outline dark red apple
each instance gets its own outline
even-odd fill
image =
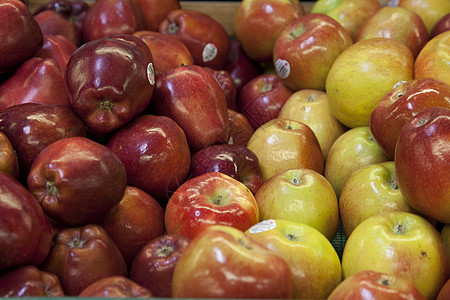
[[[251,125],[255,130],[263,124],[277,117],[284,104],[293,93],[293,91],[287,88],[283,83],[281,77],[275,74],[265,73],[254,78],[243,87],[237,99],[238,112],[241,112],[248,120]]]
[[[34,56],[41,47],[43,42],[43,35],[38,23],[36,21],[27,7],[23,2],[16,0],[4,0],[0,2],[0,18],[2,25],[0,28],[0,73],[8,71],[20,65],[21,63]]]
[[[36,53],[36,56],[44,58],[53,58],[59,65],[60,69],[64,71],[69,60],[73,53],[77,50],[77,46],[70,39],[63,35],[44,35],[44,40],[42,48]]]
[[[230,48],[228,57],[224,69],[227,70],[232,78],[236,88],[237,95],[239,94],[244,85],[248,83],[252,79],[262,74],[263,70],[262,66],[258,63],[250,58],[244,51],[241,46],[240,42],[236,39],[231,39],[230,44]]]
[[[194,59],[195,64],[202,66],[207,66],[219,70],[223,69],[226,63],[230,46],[230,38],[224,26],[207,14],[199,11],[186,9],[178,9],[169,12],[159,26],[159,32],[172,35],[182,41],[190,51]]]
[[[143,15],[147,30],[154,31],[158,31],[160,23],[162,22],[169,12],[173,11],[171,10],[181,9],[181,6],[179,0],[138,0],[142,8]]]
[[[224,70],[216,70],[208,67],[204,67],[212,73],[217,80],[221,86],[224,92],[227,103],[227,107],[228,109],[237,110],[236,99],[236,90],[233,79],[232,79],[230,74],[228,71]]]
[[[70,105],[69,96],[64,83],[64,72],[53,58],[47,58],[33,57],[24,62],[11,77],[0,86],[0,112],[9,107],[19,104],[32,102],[35,103],[44,103],[63,104]]]
[[[171,118],[184,130],[192,153],[212,144],[222,143],[226,143],[229,138],[227,107],[225,96],[223,91],[220,85],[213,75],[203,67],[196,65],[181,66],[157,76],[156,81],[155,89],[151,104],[152,110],[155,114],[167,116]]]
[[[34,16],[41,12],[45,10],[52,10],[60,14],[65,18],[74,23],[81,29],[82,23],[85,16],[90,7],[88,1],[80,0],[81,1],[73,0],[50,0],[52,1],[45,2],[34,10]]]
[[[171,297],[172,278],[174,269],[180,257],[188,245],[190,241],[188,238],[178,235],[166,234],[152,240],[145,245],[140,251],[133,262],[129,275],[130,279],[152,291],[153,295],[156,297]]]
[[[137,5],[138,4],[137,0],[98,0],[91,5],[84,18],[82,25],[82,35],[83,37],[84,43],[118,34],[132,34],[137,31],[146,29],[142,14],[142,8]]]
[[[237,145],[227,144],[220,144],[218,145],[214,145],[201,149],[192,156],[190,175],[194,177],[210,172],[221,172],[241,182],[255,195],[258,190],[264,182],[264,179],[259,164],[258,159],[254,153],[246,147]]]
[[[78,226],[98,221],[102,214],[106,213],[122,200],[126,187],[126,170],[117,156],[107,147],[84,137],[68,137],[52,143],[44,148],[36,157],[31,167],[27,180],[28,188],[39,202],[48,216],[57,223],[70,226]]]
[[[230,137],[228,143],[236,145],[246,146],[248,142],[253,134],[255,130],[253,128],[250,124],[247,118],[242,114],[234,110],[228,109],[228,124]]]
[[[63,229],[59,231],[53,241],[53,244],[46,259],[40,268],[43,270],[57,275],[64,291],[67,296],[77,296],[84,289],[91,284],[103,278],[114,276],[127,276],[127,270],[125,261],[119,249],[103,228],[98,225],[87,225],[82,227],[76,227]]]
[[[395,148],[400,132],[404,125],[408,122],[421,111],[431,107],[437,106],[450,108],[450,85],[438,79],[429,77],[431,78],[420,78],[409,81],[395,87],[381,98],[373,110],[370,117],[370,128],[374,138],[380,147],[390,159],[394,160]]]
[[[103,278],[91,284],[84,289],[79,295],[79,297],[116,298],[152,298],[153,296],[150,290],[138,284],[126,277],[122,276],[112,276],[110,277]]]
[[[0,172],[0,270],[17,267],[28,264],[38,266],[43,262],[49,252],[51,244],[51,236],[50,227],[42,208],[30,192],[21,183],[11,176],[3,172]]]
[[[448,13],[439,20],[434,26],[430,33],[430,39],[443,32],[450,30],[450,13]]]
[[[19,298],[26,297],[63,297],[65,296],[58,277],[54,274],[43,271],[32,265],[24,265],[6,271],[0,275],[0,297],[15,297]]]
[[[450,109],[441,107],[432,107],[420,112],[401,129],[397,143],[395,153],[395,163],[396,177],[399,188],[407,204],[424,215],[434,220],[444,223],[450,223],[450,174],[449,170],[450,166]]]
[[[7,135],[17,154],[20,168],[20,176],[22,180],[26,180],[28,173],[33,162],[36,157],[45,147],[53,142],[67,137],[82,136],[86,136],[86,128],[84,124],[73,111],[69,105],[34,103],[27,103],[13,106],[0,113],[0,131]]]
[[[55,11],[51,10],[45,10],[33,16],[39,25],[44,35],[48,34],[55,35],[63,35],[70,39],[77,47],[81,45],[83,41],[82,36],[81,29],[74,23],[66,19],[60,14]]]
[[[117,245],[123,255],[129,269],[130,268],[134,258],[145,244],[151,240],[164,234],[164,210],[157,200],[139,188],[131,186],[127,186],[123,197],[119,204],[113,207],[104,218],[100,221],[100,224]]]
[[[131,122],[120,129],[112,136],[107,145],[119,158],[122,162],[127,172],[127,184],[140,188],[155,198],[167,200],[172,192],[186,179],[188,173],[191,160],[191,154],[186,136],[182,128],[172,119],[165,116],[145,115],[141,115],[132,120]]]
[[[19,166],[17,156],[15,150],[6,134],[0,129],[0,171],[8,174],[17,179],[19,178]]]
[[[125,40],[123,34],[119,36],[101,39],[86,43],[77,49],[67,64],[65,78],[71,104],[74,110],[93,132],[101,134],[106,134],[123,126],[136,116],[143,112],[149,103],[153,93],[155,79],[152,61],[149,61],[150,51],[143,41],[131,35]]]

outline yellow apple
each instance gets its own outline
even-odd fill
[[[397,5],[404,8],[408,9],[418,14],[422,19],[427,28],[429,34],[436,23],[444,16],[450,12],[450,1],[446,0],[391,0],[390,5]]]
[[[355,171],[368,165],[381,162],[388,161],[388,158],[376,142],[368,126],[350,129],[337,138],[331,147],[326,161],[324,175],[333,187],[338,198],[339,198],[344,185],[349,176]]]
[[[392,211],[370,217],[359,224],[352,233],[348,239],[345,246],[342,259],[342,266],[344,279],[362,270],[371,270],[395,275],[410,280],[423,296],[430,300],[435,299],[440,289],[448,278],[449,274],[447,254],[441,236],[435,227],[425,219],[418,215],[406,212]]]
[[[261,220],[272,219],[280,219],[307,224],[316,229],[331,241],[336,234],[339,224],[339,215],[337,198],[331,184],[326,180],[324,176],[315,171],[308,169],[287,169],[276,174],[263,184],[255,195],[255,198],[259,208]]]
[[[407,204],[400,191],[397,184],[395,174],[395,163],[392,161],[372,164],[355,171],[346,181],[339,199],[339,209],[341,222],[345,236],[348,237],[357,225],[369,217],[381,213],[396,210],[414,213],[417,212]]]
[[[382,97],[393,88],[395,84],[401,81],[410,81],[413,77],[413,72],[414,58],[410,49],[403,43],[396,40],[385,38],[373,38],[360,41],[345,49],[335,61],[328,74],[326,82],[326,91],[328,95],[331,111],[334,116],[343,124],[351,128],[364,126],[368,126],[371,112]]]
[[[320,144],[323,156],[325,161],[331,146],[338,137],[347,130],[345,126],[340,123],[330,112],[329,102],[327,94],[323,91],[311,89],[303,89],[296,92],[290,96],[283,106],[278,117],[298,121],[308,125],[314,132]]]
[[[293,275],[293,299],[326,299],[336,286],[340,283],[342,278],[341,263],[336,251],[328,239],[319,231],[308,225],[286,220],[265,220],[255,225],[246,231],[246,232],[252,239],[273,251],[285,260],[290,267]]]
[[[263,176],[264,180],[267,180],[272,176],[280,171],[292,168],[306,168],[314,170],[322,174],[324,166],[323,155],[317,138],[311,128],[304,123],[292,120],[280,118],[275,118],[257,128],[248,142],[247,147],[256,154]]]

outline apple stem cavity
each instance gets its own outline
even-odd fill
[[[299,178],[294,178],[290,181],[295,185],[299,185],[301,181],[300,180]]]
[[[272,85],[268,83],[265,83],[262,88],[262,91],[263,93],[268,92],[272,90]]]
[[[84,247],[85,241],[80,238],[81,237],[77,237],[73,239],[69,242],[69,247],[72,248],[80,248]]]
[[[179,28],[179,26],[175,23],[170,23],[168,28],[168,32],[169,34],[173,34],[177,33],[177,32]]]
[[[403,225],[401,224],[397,224],[394,229],[394,232],[397,234],[402,234],[406,232],[406,231]]]
[[[56,187],[52,181],[47,181],[46,184],[46,189],[47,193],[53,196],[55,196],[57,192],[57,188]]]
[[[111,110],[112,108],[112,102],[110,98],[106,98],[105,100],[100,102],[99,108],[102,110]]]
[[[159,257],[166,258],[164,257],[170,256],[168,255],[174,251],[174,247],[170,246],[163,246],[156,251],[156,256]]]
[[[293,234],[287,234],[286,237],[288,240],[293,241],[298,241],[299,239],[299,237]]]
[[[386,286],[391,286],[392,284],[390,280],[388,279],[390,278],[385,277],[387,278],[382,278],[382,279],[378,281],[381,285]]]
[[[243,247],[249,250],[253,249],[243,241],[245,240],[239,239],[238,238],[238,243]]]

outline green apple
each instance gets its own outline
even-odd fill
[[[319,231],[308,225],[296,222],[285,220],[265,220],[255,225],[245,232],[254,240],[260,243],[280,256],[288,263],[292,271],[294,284],[293,299],[326,299],[336,286],[341,282],[342,276],[341,263],[336,251],[329,240]]]
[[[346,181],[339,199],[339,209],[341,222],[345,236],[349,237],[352,231],[364,220],[371,216],[384,212],[396,210],[414,213],[416,212],[407,204],[400,191],[397,184],[395,174],[395,163],[392,161],[372,164],[355,171]]]
[[[366,269],[396,275],[411,281],[426,299],[435,299],[439,291],[449,277],[448,259],[444,244],[438,231],[433,225],[419,215],[400,211],[392,211],[370,217],[359,224],[352,233],[348,239],[345,246],[342,259],[342,266],[344,279],[358,272]]]
[[[364,126],[350,129],[337,138],[331,147],[326,161],[324,175],[333,187],[339,199],[344,185],[349,176],[355,171],[361,168],[371,164],[383,162],[388,160],[387,156],[383,152],[376,142],[368,126]]]
[[[273,176],[262,185],[256,194],[255,198],[259,208],[261,220],[272,219],[282,219],[306,224],[316,229],[331,241],[336,234],[339,224],[339,215],[337,198],[332,186],[325,178],[324,176],[315,171],[304,168],[302,169],[288,169],[278,173]]]

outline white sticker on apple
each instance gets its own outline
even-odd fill
[[[212,60],[217,56],[218,50],[216,46],[212,43],[208,43],[204,48],[202,54],[202,58],[205,63]]]
[[[284,79],[288,77],[290,73],[290,65],[288,61],[280,59],[278,59],[275,64],[275,67],[278,74],[282,79]]]
[[[147,67],[147,76],[150,84],[153,85],[155,84],[155,75],[153,65],[152,63],[149,63]]]
[[[276,228],[276,224],[275,220],[269,219],[260,222],[254,225],[249,229],[249,233],[253,234],[260,233],[266,231],[272,230],[272,229]]]

